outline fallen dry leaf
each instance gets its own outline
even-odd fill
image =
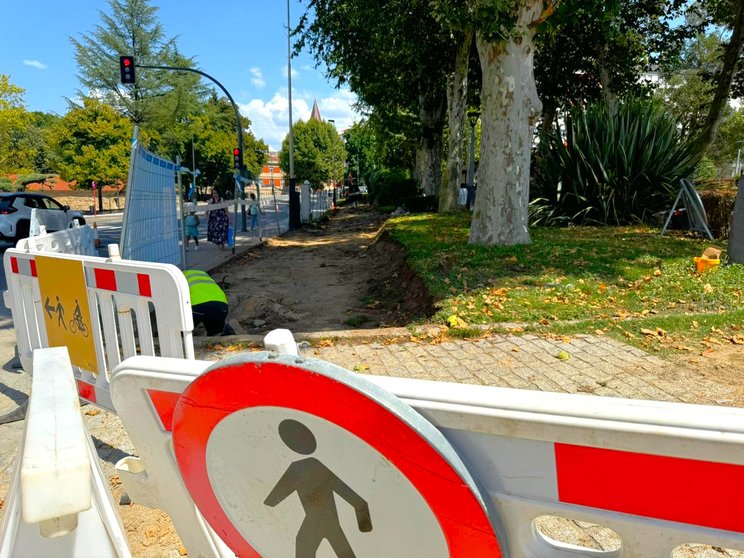
[[[703,289],[706,294],[710,294],[714,292],[714,288],[708,283],[706,283],[703,287]]]
[[[92,407],[88,409],[83,413],[87,416],[95,416],[101,413],[100,409],[93,407]]]

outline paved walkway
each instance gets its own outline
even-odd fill
[[[570,338],[546,338],[535,335],[496,335],[476,341],[456,340],[433,344],[406,342],[399,343],[381,342],[346,344],[305,350],[306,355],[323,359],[347,368],[371,374],[409,377],[433,380],[566,393],[587,393],[605,396],[718,405],[733,405],[727,387],[698,375],[692,370],[674,365],[636,348],[605,337],[581,335]]]

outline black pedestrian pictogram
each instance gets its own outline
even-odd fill
[[[72,320],[70,322],[70,328],[72,333],[75,334],[78,330],[84,337],[88,337],[88,329],[83,319],[78,299],[75,299],[75,307]]]
[[[292,463],[264,501],[265,505],[274,507],[296,491],[306,515],[296,537],[296,558],[314,558],[323,539],[327,539],[338,558],[356,558],[350,544],[341,527],[334,497],[335,492],[355,509],[358,527],[361,532],[369,532],[373,529],[368,503],[316,458],[309,457]],[[303,455],[311,455],[317,447],[316,439],[308,427],[295,420],[287,419],[278,424],[278,432],[283,442],[292,450]]]
[[[65,311],[63,306],[60,300],[59,296],[56,297],[57,304],[55,310],[57,314],[57,327],[62,326],[67,331],[67,327],[65,323],[64,315]]]

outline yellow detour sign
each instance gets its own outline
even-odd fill
[[[36,256],[37,273],[49,346],[54,347],[67,346],[72,364],[90,372],[97,373],[97,363],[91,318],[87,295],[83,265],[81,261],[59,259],[51,257]]]

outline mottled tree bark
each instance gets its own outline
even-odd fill
[[[466,116],[467,105],[468,71],[469,56],[473,34],[470,30],[465,33],[456,57],[454,72],[448,77],[447,90],[449,134],[448,141],[448,154],[445,179],[442,184],[439,195],[439,212],[452,212],[458,209],[458,196],[461,179],[463,134]]]
[[[442,158],[442,133],[444,122],[445,98],[444,92],[440,95],[436,92],[423,92],[420,97],[419,113],[422,130],[419,142],[416,151],[416,161],[415,176],[424,194],[428,196],[437,195],[440,188],[442,176],[441,168]]]
[[[537,93],[533,70],[534,44],[534,29],[530,24],[540,16],[543,6],[542,0],[520,0],[517,8],[515,29],[507,40],[489,41],[477,34],[477,44],[483,73],[480,159],[476,200],[471,226],[470,243],[482,245],[509,245],[529,243],[528,216],[530,164],[533,127],[540,113],[541,105]]]

